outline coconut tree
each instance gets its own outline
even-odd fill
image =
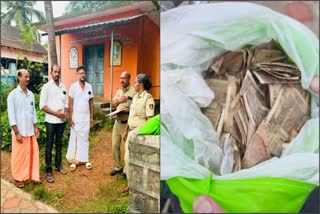
[[[94,8],[102,8],[102,7],[106,8],[106,7],[110,8],[114,8],[129,4],[136,2],[137,1],[69,1],[69,2],[66,8],[65,7],[64,15],[68,15],[77,13],[87,11]]]
[[[56,51],[55,32],[53,15],[52,2],[50,1],[44,1],[44,4],[46,16],[46,20],[48,33],[48,37],[49,51],[51,65],[57,64],[57,55]]]
[[[21,29],[21,26],[24,26],[29,23],[32,22],[33,18],[37,18],[39,22],[40,21],[45,21],[45,19],[44,14],[40,11],[33,8],[36,2],[37,1],[1,1],[1,6],[7,10],[7,11],[1,14],[1,24],[11,25],[13,21],[15,22],[17,26]]]
[[[40,41],[40,35],[36,28],[32,26],[32,22],[34,18],[38,19],[38,21],[45,21],[45,19],[44,14],[40,11],[33,8],[34,5],[36,1],[1,1],[1,7],[7,10],[6,11],[6,12],[1,11],[1,24],[10,25],[12,25],[14,21],[15,22],[17,27],[22,30],[27,27],[30,32],[34,37],[37,41]]]

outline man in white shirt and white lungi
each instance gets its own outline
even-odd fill
[[[86,80],[86,67],[82,65],[77,68],[78,81],[72,84],[69,91],[69,109],[71,130],[70,131],[70,138],[67,152],[66,157],[71,165],[70,170],[74,171],[77,165],[81,164],[85,164],[87,169],[91,169],[92,165],[89,161],[89,133],[94,124],[93,115],[94,111],[93,98],[93,91],[92,87]]]

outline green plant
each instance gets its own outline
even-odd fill
[[[41,144],[45,144],[46,135],[45,118],[45,112],[39,109],[40,94],[34,94],[35,96],[35,103],[37,119],[37,125],[40,132],[40,136],[37,140],[40,147]]]
[[[40,186],[34,191],[33,196],[35,200],[40,200],[44,202],[49,204],[53,203],[57,205],[60,205],[61,203],[61,201],[64,195],[62,191],[61,190],[57,190],[52,193],[43,186]]]
[[[21,62],[20,60],[18,66],[19,70],[21,68],[27,69],[30,73],[30,81],[28,85],[28,89],[34,93],[37,94],[39,94],[44,83],[44,77],[43,73],[44,67],[43,63],[33,62],[32,62],[26,57],[25,56]]]
[[[126,213],[128,212],[128,208],[125,204],[121,204],[119,205],[115,205],[111,207],[108,211],[108,212],[113,213]]]
[[[1,96],[0,101],[1,117],[0,122],[1,120],[1,149],[6,149],[11,150],[11,128],[9,122],[7,108],[7,98],[10,92],[14,89],[14,85],[11,85],[1,84]]]
[[[26,185],[25,183],[24,190],[28,192],[33,190],[35,188],[35,184],[31,182],[28,182]]]
[[[49,195],[49,191],[44,187],[42,186],[39,188],[35,189],[34,194],[33,196],[35,200],[44,200],[48,198],[50,194]]]
[[[96,112],[94,115],[94,121],[99,121],[99,126],[98,124],[97,129],[105,127],[113,127],[113,125],[114,121],[109,117],[105,116],[106,115],[100,112]]]
[[[116,181],[113,181],[110,185],[104,186],[106,185],[99,185],[99,189],[97,193],[92,197],[91,197],[82,203],[68,211],[69,212],[83,212],[84,210],[97,213],[125,213],[129,210],[127,210],[128,204],[128,195],[124,194],[119,191],[118,187],[126,185],[126,181],[118,179],[120,180]]]

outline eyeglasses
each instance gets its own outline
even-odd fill
[[[85,73],[77,73],[80,75],[87,74]]]

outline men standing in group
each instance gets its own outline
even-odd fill
[[[112,153],[113,157],[114,169],[110,173],[111,177],[119,173],[119,174],[124,170],[120,163],[121,159],[121,155],[120,148],[122,136],[124,132],[127,122],[129,115],[129,111],[132,99],[135,93],[133,86],[130,85],[130,78],[131,76],[129,72],[125,71],[121,73],[120,80],[121,88],[118,89],[112,103],[112,107],[122,111],[116,114],[116,118],[114,124],[112,135]],[[123,176],[125,178],[124,173]]]
[[[36,182],[40,182],[39,161],[39,151],[37,139],[40,135],[37,125],[34,94],[26,88],[30,80],[30,75],[28,71],[24,69],[20,69],[18,72],[18,86],[8,95],[7,102],[8,116],[10,125],[12,129],[11,133],[12,137],[12,146],[11,165],[12,175],[15,182],[15,185],[21,188],[24,187],[24,182],[30,180]]]
[[[52,174],[52,169],[51,165],[52,159],[52,154],[53,144],[55,144],[56,153],[55,154],[55,170],[64,175],[68,172],[62,167],[62,139],[66,123],[66,116],[68,109],[68,101],[66,93],[66,88],[64,84],[60,81],[61,73],[61,67],[58,65],[52,65],[50,74],[51,72],[52,79],[43,86],[41,91],[40,98],[40,109],[46,113],[45,117],[46,135],[46,143],[45,158],[47,177],[47,182],[51,183],[54,182],[54,178]]]
[[[77,68],[78,81],[72,84],[69,91],[69,110],[71,130],[70,131],[70,138],[67,152],[66,157],[70,164],[71,164],[70,168],[72,171],[76,169],[76,165],[81,164],[85,164],[87,169],[90,169],[92,166],[89,160],[89,133],[94,124],[93,115],[94,111],[93,98],[93,91],[92,87],[86,80],[86,67],[82,65]]]

